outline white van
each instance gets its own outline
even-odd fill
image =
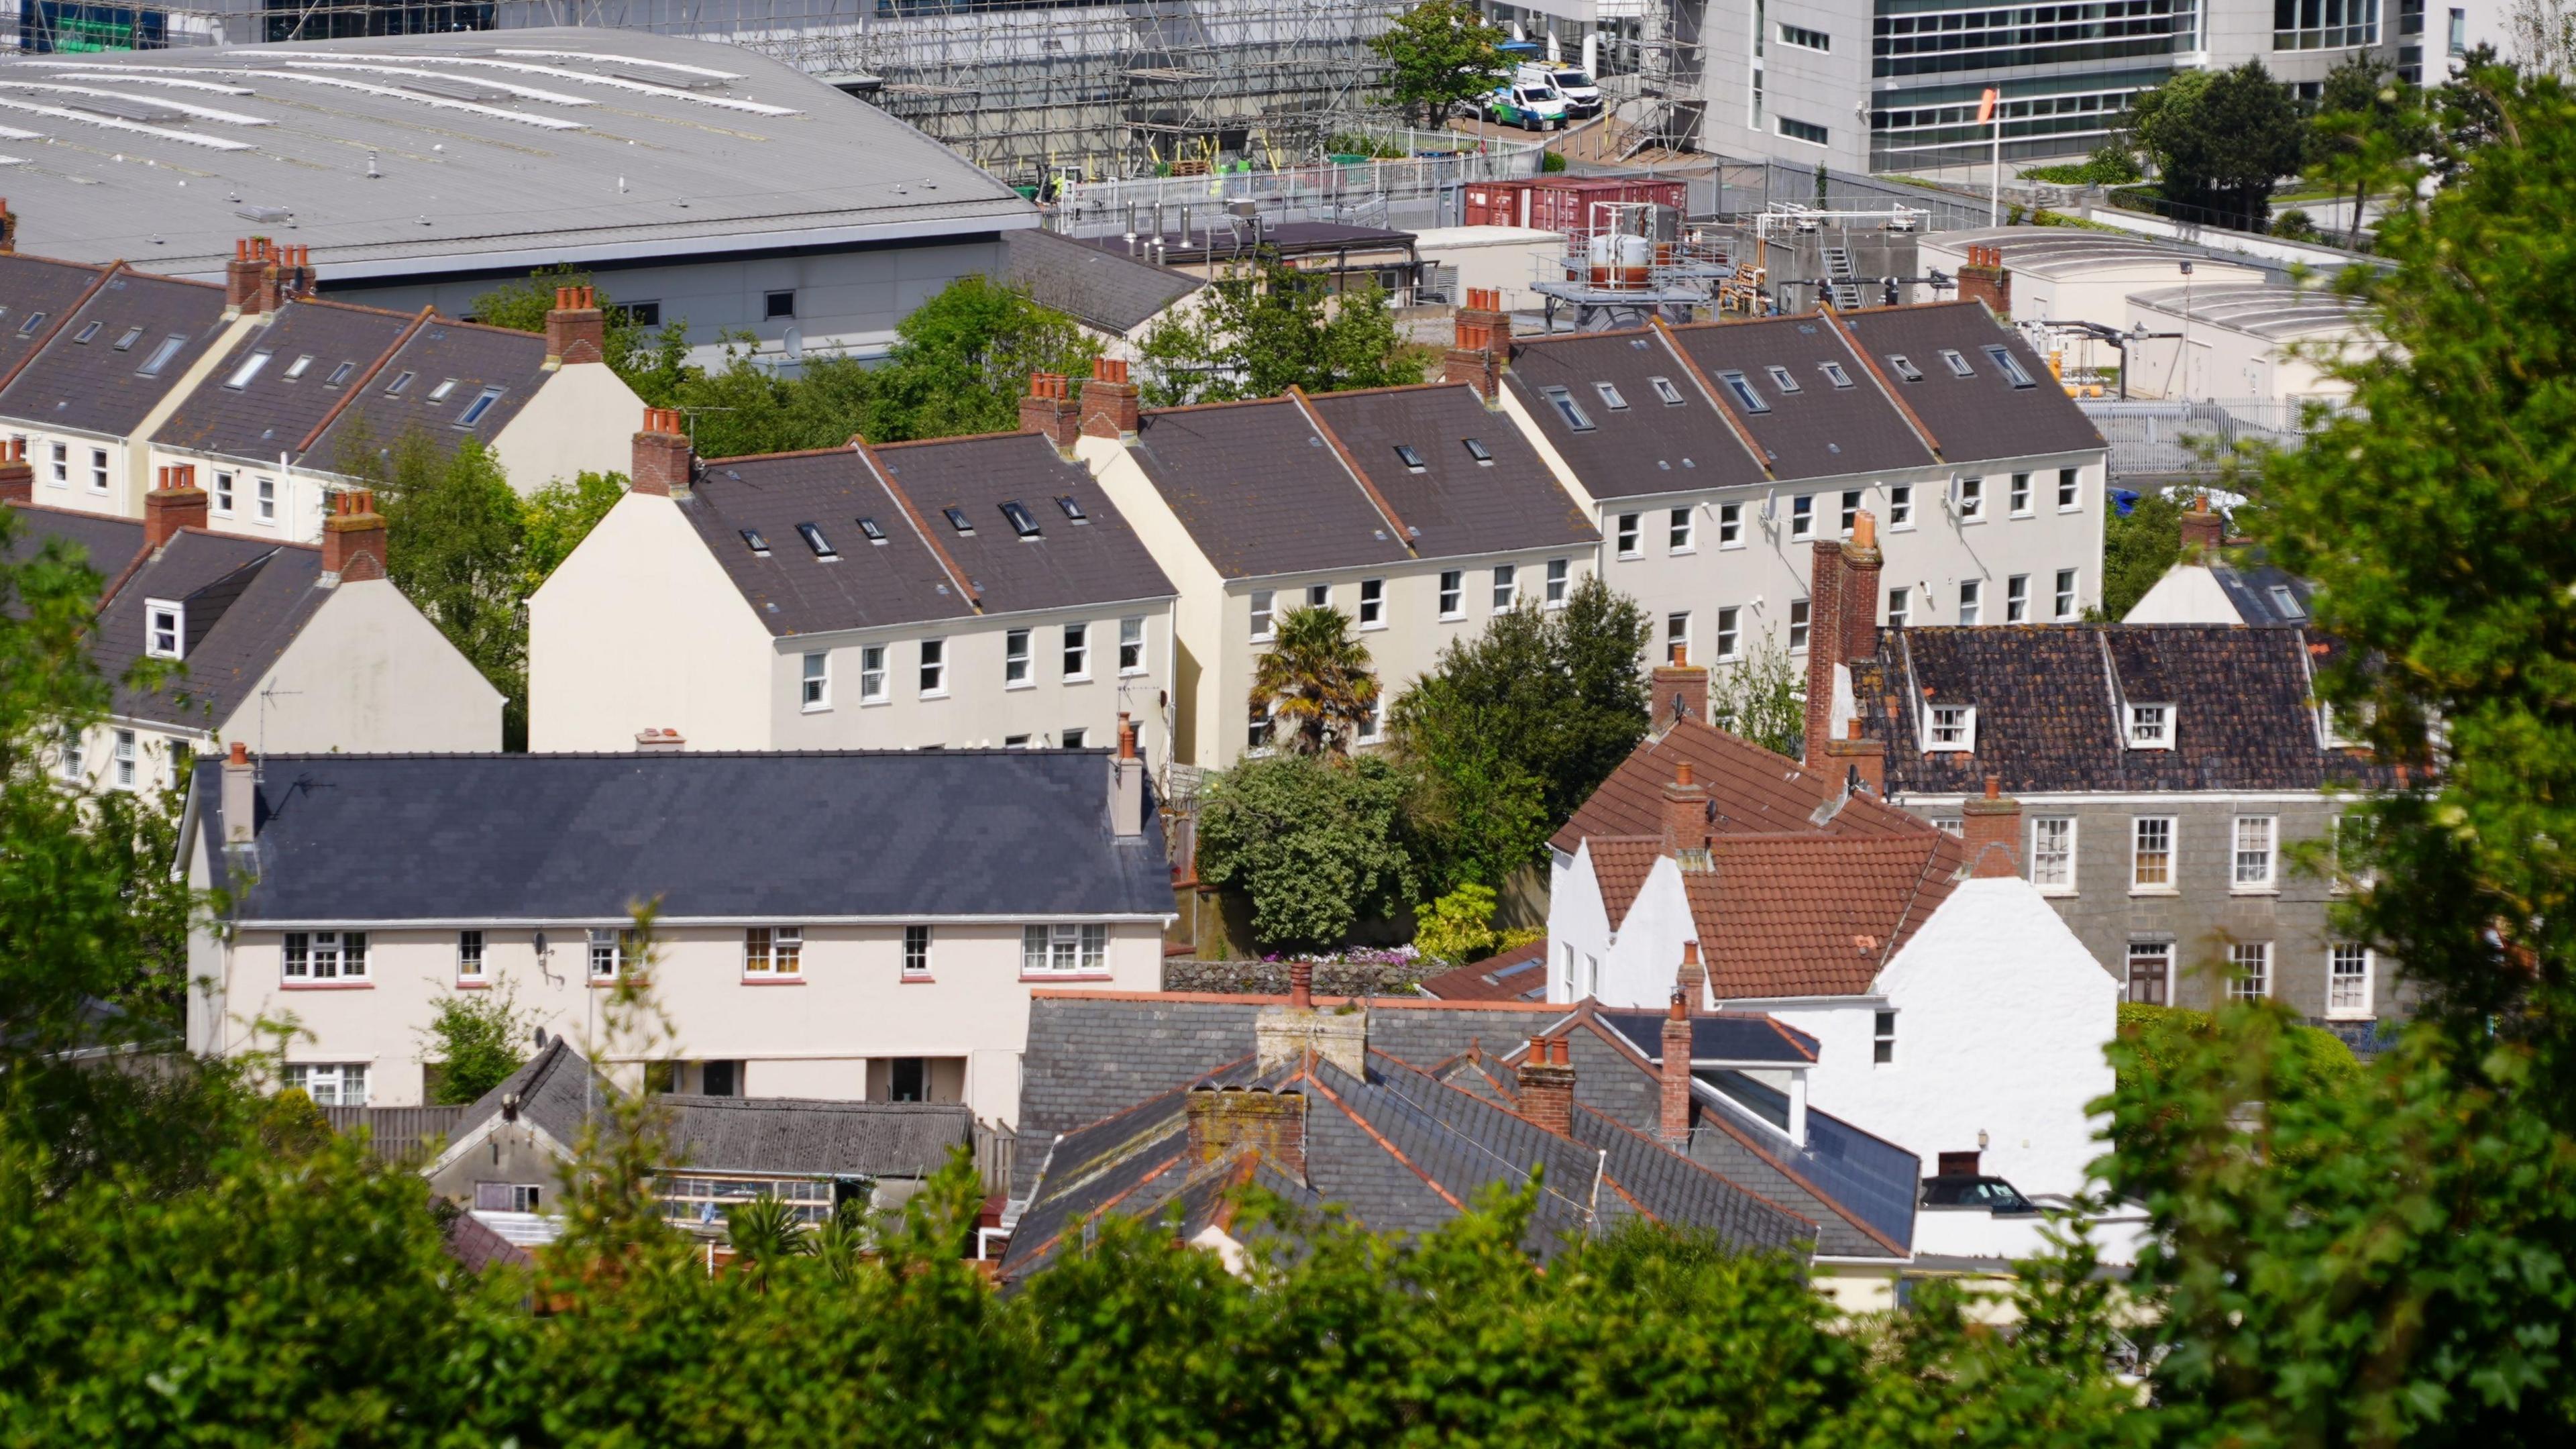
[[[1526,86],[1548,86],[1564,98],[1569,117],[1587,118],[1601,114],[1603,107],[1602,94],[1595,79],[1579,67],[1555,62],[1525,62],[1516,68],[1514,84]]]

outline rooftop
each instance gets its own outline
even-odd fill
[[[299,298],[282,303],[267,326],[244,339],[179,405],[154,438],[170,447],[239,458],[272,461],[281,453],[302,454],[307,440],[354,391],[372,380],[377,363],[411,328],[415,318],[381,309]],[[245,374],[245,363],[264,352],[269,359]]]
[[[1250,259],[1259,248],[1287,258],[1357,252],[1411,251],[1416,238],[1413,232],[1320,221],[1280,221],[1268,219],[1256,230],[1253,222],[1219,214],[1214,202],[1194,215],[1192,228],[1185,237],[1175,216],[1161,247],[1150,246],[1151,237],[1141,237],[1132,249],[1124,231],[1074,239],[1080,245],[1125,257],[1154,261],[1169,266]]]
[[[83,298],[50,314],[42,300],[22,300],[21,281],[37,299],[58,292],[64,279],[58,265],[33,258],[0,256],[0,302],[11,303],[19,318],[14,329],[0,316],[0,328],[29,340],[0,391],[0,414],[53,428],[119,437],[132,433],[224,328],[225,299],[222,288],[119,269],[94,277]]]
[[[1955,251],[1970,245],[1997,247],[2007,270],[2058,279],[2111,270],[2159,269],[2178,278],[2180,262],[2194,262],[2196,276],[2215,281],[2251,281],[2267,275],[2269,270],[2253,258],[2221,256],[2205,248],[2132,234],[2059,227],[2012,226],[1943,233],[1936,239],[1938,246]]]
[[[2129,300],[2134,307],[2224,327],[2268,340],[2287,340],[2311,335],[2357,335],[2365,325],[2365,305],[2357,298],[2321,288],[2263,284],[2183,287],[2179,285],[2131,293]]]
[[[1146,259],[1079,242],[1042,229],[1012,232],[1007,239],[1007,283],[1025,290],[1033,301],[1065,313],[1097,330],[1123,335],[1155,319],[1176,302],[1206,286],[1205,281]]]

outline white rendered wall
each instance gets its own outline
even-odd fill
[[[502,747],[503,697],[389,580],[341,582],[220,730],[220,739],[247,741],[263,753],[494,752]]]
[[[2239,625],[2246,620],[2206,564],[2176,563],[2133,606],[2121,622],[2131,623]]]
[[[525,405],[493,439],[492,449],[516,492],[527,496],[558,480],[569,482],[583,472],[625,473],[631,465],[634,433],[641,423],[643,406],[640,398],[604,362],[564,365],[549,375]]]

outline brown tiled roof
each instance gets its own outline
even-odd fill
[[[1711,869],[1684,873],[1684,883],[1714,994],[1721,1000],[1785,996],[1857,995],[1866,992],[1882,966],[1952,891],[1964,856],[1960,843],[1945,832],[1927,828],[1907,835],[1857,839],[1820,834],[1721,837],[1711,845]]]
[[[1616,930],[1644,884],[1656,861],[1664,852],[1666,843],[1660,833],[1651,837],[1590,837],[1587,842],[1594,872],[1611,928]]]
[[[1536,1002],[1545,1000],[1547,943],[1544,938],[1422,980],[1418,985],[1424,995],[1442,1001],[1469,1002]]]
[[[1713,727],[1686,718],[1662,736],[1645,739],[1551,839],[1551,846],[1570,855],[1586,837],[1663,837],[1662,788],[1674,778],[1676,764],[1687,761],[1716,807],[1709,829],[1719,835],[1823,828],[1837,834],[1881,834],[1918,831],[1924,826],[1906,813],[1866,796],[1853,796],[1819,826],[1817,818],[1842,797],[1841,777],[1807,772],[1797,762]]]

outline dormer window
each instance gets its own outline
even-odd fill
[[[1976,713],[1974,705],[1936,705],[1927,706],[1924,734],[1926,749],[1935,752],[1974,752]]]
[[[1770,409],[1768,403],[1761,396],[1744,373],[1737,371],[1727,371],[1719,374],[1719,379],[1747,410],[1754,413],[1767,413]]]
[[[1661,401],[1668,406],[1682,405],[1684,397],[1680,390],[1668,377],[1656,376],[1647,379]]]
[[[770,547],[763,536],[757,529],[741,529],[740,535],[754,554],[761,557],[769,557]]]
[[[1975,376],[1973,367],[1963,354],[1954,349],[1943,349],[1940,354],[1943,361],[1953,375],[1963,379]]]
[[[864,536],[872,546],[885,546],[888,541],[886,533],[872,517],[860,517],[856,521]]]
[[[1793,374],[1786,366],[1772,365],[1766,369],[1775,386],[1784,394],[1794,394],[1802,391],[1800,386]]]
[[[1427,463],[1421,453],[1409,444],[1395,444],[1393,450],[1401,464],[1410,472],[1419,473],[1427,470]]]
[[[1491,466],[1493,462],[1493,453],[1480,439],[1470,437],[1462,440],[1465,449],[1473,460],[1480,466]]]
[[[1628,404],[1619,390],[1614,384],[1604,381],[1595,383],[1596,390],[1606,407],[1613,411],[1627,410]]]
[[[1908,383],[1922,382],[1924,375],[1905,355],[1889,355],[1888,360],[1893,369],[1901,380]]]
[[[943,509],[944,515],[956,532],[962,535],[972,536],[975,531],[971,522],[961,509],[953,507]]]
[[[1017,501],[1006,501],[999,507],[1020,538],[1035,538],[1040,536],[1040,528],[1036,519],[1023,504]]]
[[[839,558],[838,551],[832,546],[816,524],[811,522],[803,522],[795,525],[797,532],[817,558],[823,560],[835,560]]]
[[[149,657],[178,660],[184,657],[185,620],[184,602],[152,599],[146,602],[146,652]]]
[[[2023,389],[2035,386],[2035,381],[2008,348],[2002,345],[1988,345],[1983,349],[2014,389]]]
[[[1069,521],[1076,524],[1085,524],[1089,522],[1088,515],[1077,499],[1070,495],[1059,495],[1055,501],[1060,510]]]
[[[2133,749],[2172,750],[2175,743],[2175,718],[2174,705],[2160,704],[2130,704],[2127,710],[2127,745]]]
[[[1832,386],[1837,389],[1850,389],[1853,385],[1847,371],[1838,361],[1824,361],[1819,364],[1820,370],[1828,379]]]

